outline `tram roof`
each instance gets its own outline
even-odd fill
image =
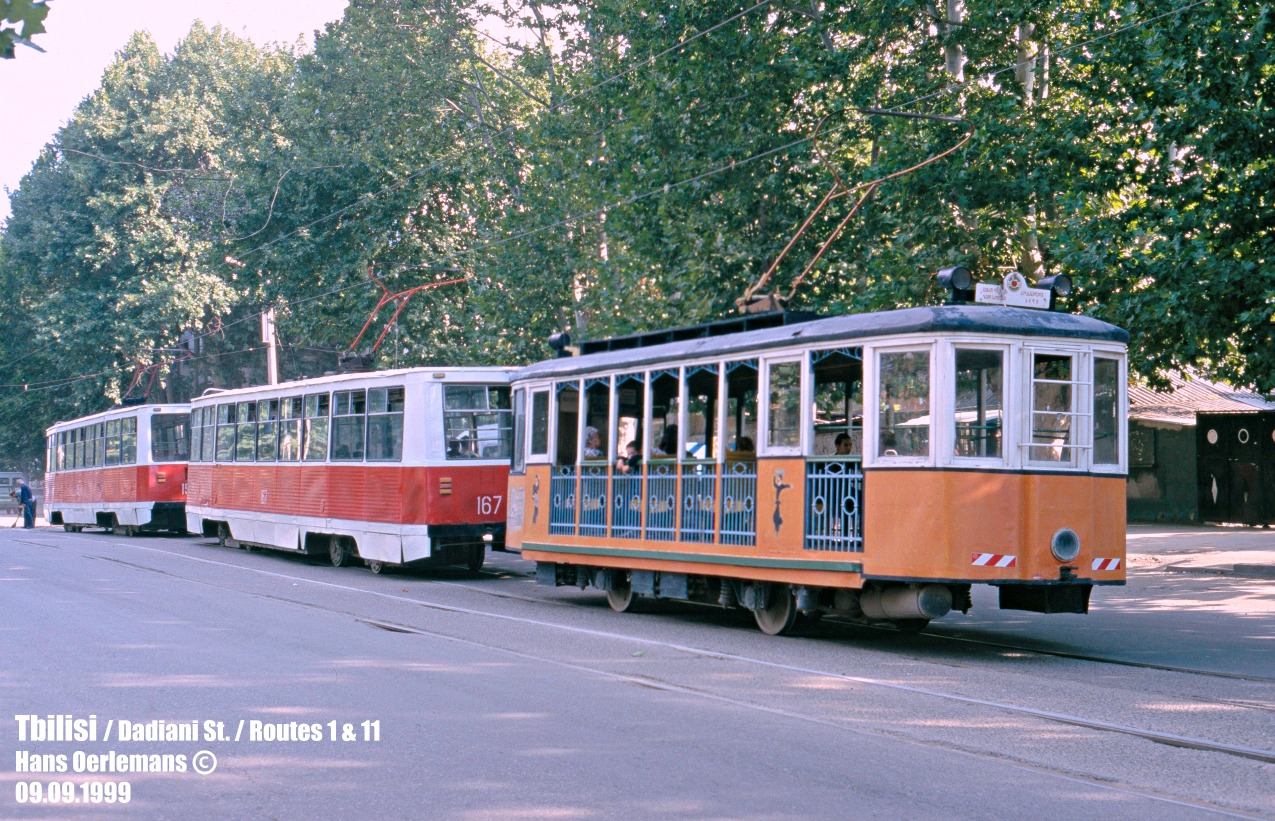
[[[408,368],[332,373],[269,385],[261,385],[230,389],[212,389],[191,400],[192,404],[202,404],[224,402],[261,395],[272,396],[281,393],[314,388],[328,388],[345,384],[390,383],[397,381],[437,381],[441,384],[507,383],[515,368],[496,366],[415,366]]]
[[[57,422],[46,429],[46,435],[64,430],[113,419],[134,416],[140,417],[144,414],[187,414],[191,411],[189,403],[158,403],[152,404],[120,405],[95,414]]]
[[[1122,328],[1087,316],[1002,306],[958,304],[843,315],[761,329],[714,335],[638,348],[626,348],[541,361],[516,372],[514,380],[541,378],[605,370],[626,370],[673,360],[694,359],[759,352],[782,347],[852,342],[881,337],[961,333],[1052,338],[1128,344],[1130,334]]]

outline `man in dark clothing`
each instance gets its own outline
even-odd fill
[[[22,507],[24,524],[24,528],[34,528],[35,504],[34,497],[27,483],[23,479],[18,479],[19,488],[17,494],[18,501]]]

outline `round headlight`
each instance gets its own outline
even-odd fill
[[[1079,555],[1081,545],[1079,535],[1069,528],[1062,528],[1055,533],[1051,540],[1051,552],[1056,559],[1061,562],[1071,562]]]

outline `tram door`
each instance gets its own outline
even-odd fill
[[[1271,461],[1275,448],[1267,444],[1272,434],[1271,416],[1265,414],[1200,414],[1197,419],[1198,489],[1200,517],[1206,521],[1256,524],[1271,521],[1274,508],[1271,503],[1273,489],[1267,486],[1275,485],[1275,464]]]

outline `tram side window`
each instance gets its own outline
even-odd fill
[[[1094,435],[1093,460],[1095,464],[1116,465],[1120,463],[1120,428],[1118,415],[1120,406],[1120,361],[1110,358],[1096,357],[1094,361]]]
[[[583,460],[608,460],[610,416],[610,378],[586,379],[585,400],[585,424]],[[597,432],[597,440],[593,442],[589,441],[590,429]]]
[[[305,461],[324,461],[328,455],[330,396],[325,393],[304,396],[304,457]]]
[[[99,467],[104,465],[105,453],[104,423],[96,423],[92,426],[93,440],[93,466]]]
[[[512,398],[514,413],[514,438],[511,471],[515,473],[521,473],[525,470],[526,458],[525,452],[526,430],[526,389],[518,389],[513,391]]]
[[[651,405],[652,409],[651,458],[656,459],[678,458],[679,453],[679,442],[681,435],[678,426],[681,404],[681,389],[679,372],[675,370],[652,372],[650,384]]]
[[[930,429],[930,394],[929,353],[925,351],[908,351],[895,353],[881,353],[879,358],[880,410],[877,456],[925,456],[929,455]]]
[[[153,462],[187,461],[189,454],[189,421],[187,415],[165,414],[151,416],[151,445]]]
[[[492,386],[444,386],[444,432],[447,459],[481,458],[486,459],[509,459],[512,442],[512,416],[508,387]]]
[[[643,452],[643,439],[642,432],[644,421],[645,397],[645,373],[618,375],[616,383],[617,422],[616,445],[617,458],[627,456],[626,446],[631,442],[636,442],[638,455]]]
[[[235,406],[231,404],[219,404],[217,410],[216,460],[224,462],[232,461],[235,453],[235,423],[234,418]]]
[[[687,404],[686,456],[696,459],[715,459],[720,437],[718,426],[718,379],[719,367],[716,363],[688,367],[685,373]]]
[[[1033,357],[1032,380],[1032,434],[1029,460],[1036,462],[1074,463],[1075,455],[1073,447],[1075,408],[1074,358],[1068,354],[1035,353]]]
[[[193,408],[190,414],[191,450],[191,461],[201,461],[203,429],[202,424],[203,408]],[[109,436],[108,438],[108,461],[109,459]]]
[[[1000,458],[1002,454],[1004,379],[1004,355],[1001,350],[959,349],[955,350],[955,456],[965,458]]]
[[[811,454],[862,457],[863,401],[863,384],[862,349],[856,348],[815,351],[811,352],[811,364],[814,384],[813,390]],[[838,447],[838,442],[847,443],[842,447]]]
[[[727,413],[728,433],[730,437],[728,458],[747,461],[755,458],[757,430],[759,381],[758,362],[754,359],[727,363]]]
[[[121,458],[121,420],[116,419],[106,422],[105,462],[105,466],[119,466]]]
[[[275,461],[277,454],[279,408],[279,399],[262,400],[257,403],[256,442],[256,461]]]
[[[405,402],[404,388],[400,386],[368,389],[368,406],[367,459],[379,461],[398,461],[402,459]]]
[[[549,454],[549,391],[536,391],[532,393],[531,406],[531,446],[530,451],[532,456],[544,456]]]
[[[303,398],[298,396],[281,399],[280,415],[282,417],[278,427],[278,455],[279,461],[295,462],[301,460],[301,428],[303,416]]]
[[[61,470],[65,469],[66,465],[66,432],[61,432],[56,435],[56,451],[55,455],[56,461],[56,469]]]
[[[575,464],[579,431],[579,404],[580,394],[576,382],[562,382],[555,385],[557,413],[556,427],[557,445],[556,463],[560,465]]]
[[[241,402],[237,404],[236,418],[237,416],[235,461],[244,462],[251,462],[255,460],[256,442],[256,402]]]
[[[768,446],[778,448],[800,447],[801,371],[801,364],[797,362],[769,363]]]
[[[121,420],[121,464],[126,465],[137,464],[138,457],[137,450],[137,417],[128,417]]]
[[[214,461],[217,442],[217,425],[216,406],[211,405],[204,408],[202,421],[203,431],[201,445],[201,461],[210,462]]]

